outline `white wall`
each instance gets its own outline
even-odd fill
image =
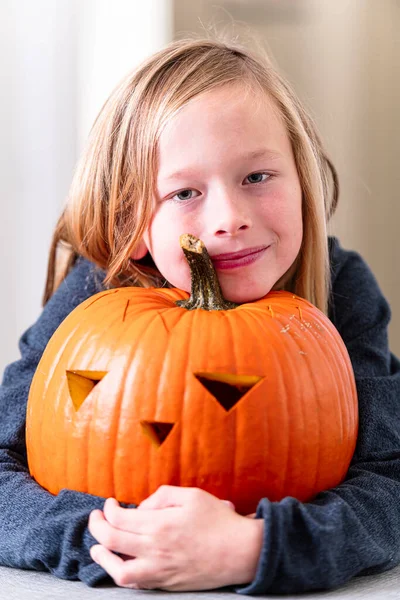
[[[0,171],[2,192],[0,196],[0,337],[0,374],[5,365],[18,357],[17,341],[22,332],[36,320],[41,310],[41,300],[47,265],[47,257],[52,231],[66,196],[79,150],[99,109],[118,80],[145,57],[169,41],[172,35],[171,0],[17,0],[0,0],[0,52],[2,68],[0,103]]]
[[[0,246],[1,250],[0,273],[2,292],[0,296],[0,367],[17,356],[17,339],[22,331],[35,320],[39,312],[51,231],[68,186],[68,182],[75,158],[76,130],[76,100],[75,54],[76,40],[75,16],[68,1],[35,0],[17,0],[0,4],[1,42],[1,58],[4,75],[0,97],[1,156],[0,169],[2,185],[0,200]]]
[[[173,0],[81,0],[77,0],[79,8],[78,77],[78,144],[80,148],[98,112],[112,89],[123,76],[148,56],[169,42],[173,35]]]

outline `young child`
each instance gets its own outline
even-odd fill
[[[368,267],[357,253],[344,250],[336,239],[327,236],[327,223],[336,206],[338,193],[337,173],[325,153],[313,123],[290,88],[268,61],[236,45],[212,40],[188,40],[171,43],[122,80],[100,111],[74,177],[68,202],[57,226],[50,255],[44,310],[38,320],[20,339],[21,359],[7,367],[0,393],[0,561],[2,565],[50,571],[60,578],[80,579],[92,587],[110,577],[120,586],[184,591],[231,586],[242,594],[289,593],[336,587],[356,575],[382,572],[400,563],[400,363],[389,351],[387,337],[390,309]],[[181,233],[192,233],[204,241],[214,262],[225,298],[240,303],[256,300],[274,289],[286,289],[306,298],[330,316],[348,348],[357,381],[360,420],[357,447],[345,481],[304,504],[290,496],[277,503],[261,497],[255,515],[238,515],[232,505],[196,488],[161,487],[137,508],[65,489],[53,497],[29,476],[24,435],[27,396],[32,377],[50,336],[70,311],[91,295],[111,285],[174,286],[190,291],[189,271],[178,242]]]

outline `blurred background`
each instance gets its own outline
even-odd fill
[[[2,191],[0,199],[0,272],[2,291],[0,309],[0,373],[6,364],[18,357],[17,339],[36,320],[41,310],[41,301],[47,266],[47,257],[52,231],[67,194],[75,163],[95,117],[114,86],[130,69],[171,40],[189,34],[225,29],[248,39],[252,31],[272,55],[274,61],[289,80],[315,119],[341,179],[341,198],[332,229],[346,247],[359,251],[370,265],[393,309],[390,337],[392,349],[400,356],[400,257],[399,246],[400,204],[399,200],[400,166],[398,159],[400,132],[400,0],[189,0],[0,0],[0,45],[1,67],[0,122],[1,131],[0,164]]]

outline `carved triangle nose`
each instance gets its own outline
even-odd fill
[[[159,447],[163,444],[168,437],[172,430],[175,424],[171,423],[155,421],[141,421],[141,426],[144,434],[147,435],[156,446]]]
[[[200,382],[214,397],[227,412],[234,407],[243,397],[250,390],[264,377],[253,375],[238,375],[227,373],[208,373],[204,372],[194,374]]]

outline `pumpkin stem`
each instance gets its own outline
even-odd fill
[[[206,310],[229,310],[235,308],[240,305],[233,302],[227,301],[223,296],[216,272],[204,243],[201,240],[190,234],[184,234],[180,236],[180,244],[190,268],[191,274],[191,295],[189,299],[176,301],[178,306],[191,310],[200,308]]]

